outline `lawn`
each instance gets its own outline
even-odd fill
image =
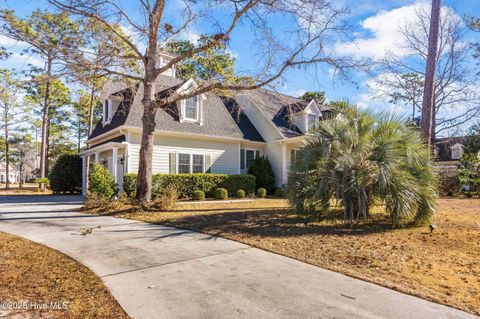
[[[291,213],[288,209],[285,200],[267,199],[250,202],[187,204],[179,205],[170,212],[123,212],[111,213],[115,216],[189,229],[231,239],[342,273],[476,314],[480,314],[480,199],[439,199],[439,212],[433,222],[439,227],[432,233],[426,228],[397,229],[393,230],[384,223],[373,225],[363,225],[351,229],[333,222],[309,223],[305,225],[305,219]]]
[[[0,303],[0,317],[17,318],[129,318],[112,296],[99,278],[87,268],[74,260],[52,249],[25,239],[0,232]],[[38,310],[33,309],[12,311],[2,307],[4,302],[16,302],[29,307],[35,305],[39,308],[46,304],[50,309],[50,302],[56,302],[61,306],[65,306],[66,309],[52,309]]]
[[[9,185],[9,189],[5,189],[5,185],[4,183],[0,183],[0,196],[3,195],[51,195],[52,191],[51,190],[39,191],[38,189],[38,185],[35,183],[26,183],[21,187],[20,188],[18,184],[11,184]]]

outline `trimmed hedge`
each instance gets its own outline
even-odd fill
[[[199,173],[201,174],[154,174],[152,180],[152,198],[162,189],[169,187],[174,187],[177,191],[179,198],[192,198],[195,190],[201,190],[206,194],[211,197],[216,188],[225,188],[228,192],[229,196],[233,197],[238,189],[243,189],[248,194],[254,194],[255,190],[255,176],[246,174],[237,175],[215,174]],[[129,173],[124,175],[123,182],[123,191],[130,197],[135,197],[136,181],[136,174]]]
[[[258,195],[256,196],[262,198],[266,197],[267,193],[266,189],[264,188],[259,188],[257,191],[256,195]]]
[[[206,200],[205,199],[205,193],[203,191],[199,190],[195,190],[193,193],[192,199],[198,201]]]
[[[219,200],[226,200],[228,197],[228,191],[224,188],[219,188],[214,191],[214,199]]]
[[[245,198],[246,195],[244,190],[240,189],[236,191],[236,197],[239,198]]]

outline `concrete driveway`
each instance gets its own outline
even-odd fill
[[[120,304],[132,318],[410,318],[434,319],[445,318],[479,318],[466,313],[294,260],[235,242],[194,232],[122,219],[87,215],[69,211],[82,205],[82,198],[69,196],[0,196],[0,230],[27,238],[58,250],[78,260],[100,276]],[[80,227],[96,227],[91,234],[84,236],[79,235]]]

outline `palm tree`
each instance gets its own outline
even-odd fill
[[[393,224],[405,221],[413,221],[417,224],[428,222],[435,212],[435,200],[437,196],[437,179],[429,159],[429,150],[423,142],[419,133],[405,124],[405,120],[398,115],[385,113],[375,114],[349,106],[344,106],[339,111],[338,115],[332,119],[323,121],[300,152],[289,176],[288,191],[289,202],[299,213],[316,214],[330,210],[332,200],[336,200],[343,209],[344,219],[351,224],[360,219],[367,220],[372,203],[384,204]]]

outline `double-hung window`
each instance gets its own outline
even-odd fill
[[[260,152],[257,150],[251,150],[241,149],[240,152],[240,162],[241,170],[246,170],[252,165],[256,158],[260,156]]]
[[[197,98],[196,96],[191,98],[186,99],[185,104],[185,118],[191,120],[198,120],[198,107]]]
[[[307,118],[308,124],[308,131],[309,133],[316,129],[316,124],[317,119],[316,115],[312,114],[308,114]]]
[[[178,156],[178,173],[182,174],[197,173],[202,173],[204,172],[204,168],[205,156],[200,154],[179,153]]]

